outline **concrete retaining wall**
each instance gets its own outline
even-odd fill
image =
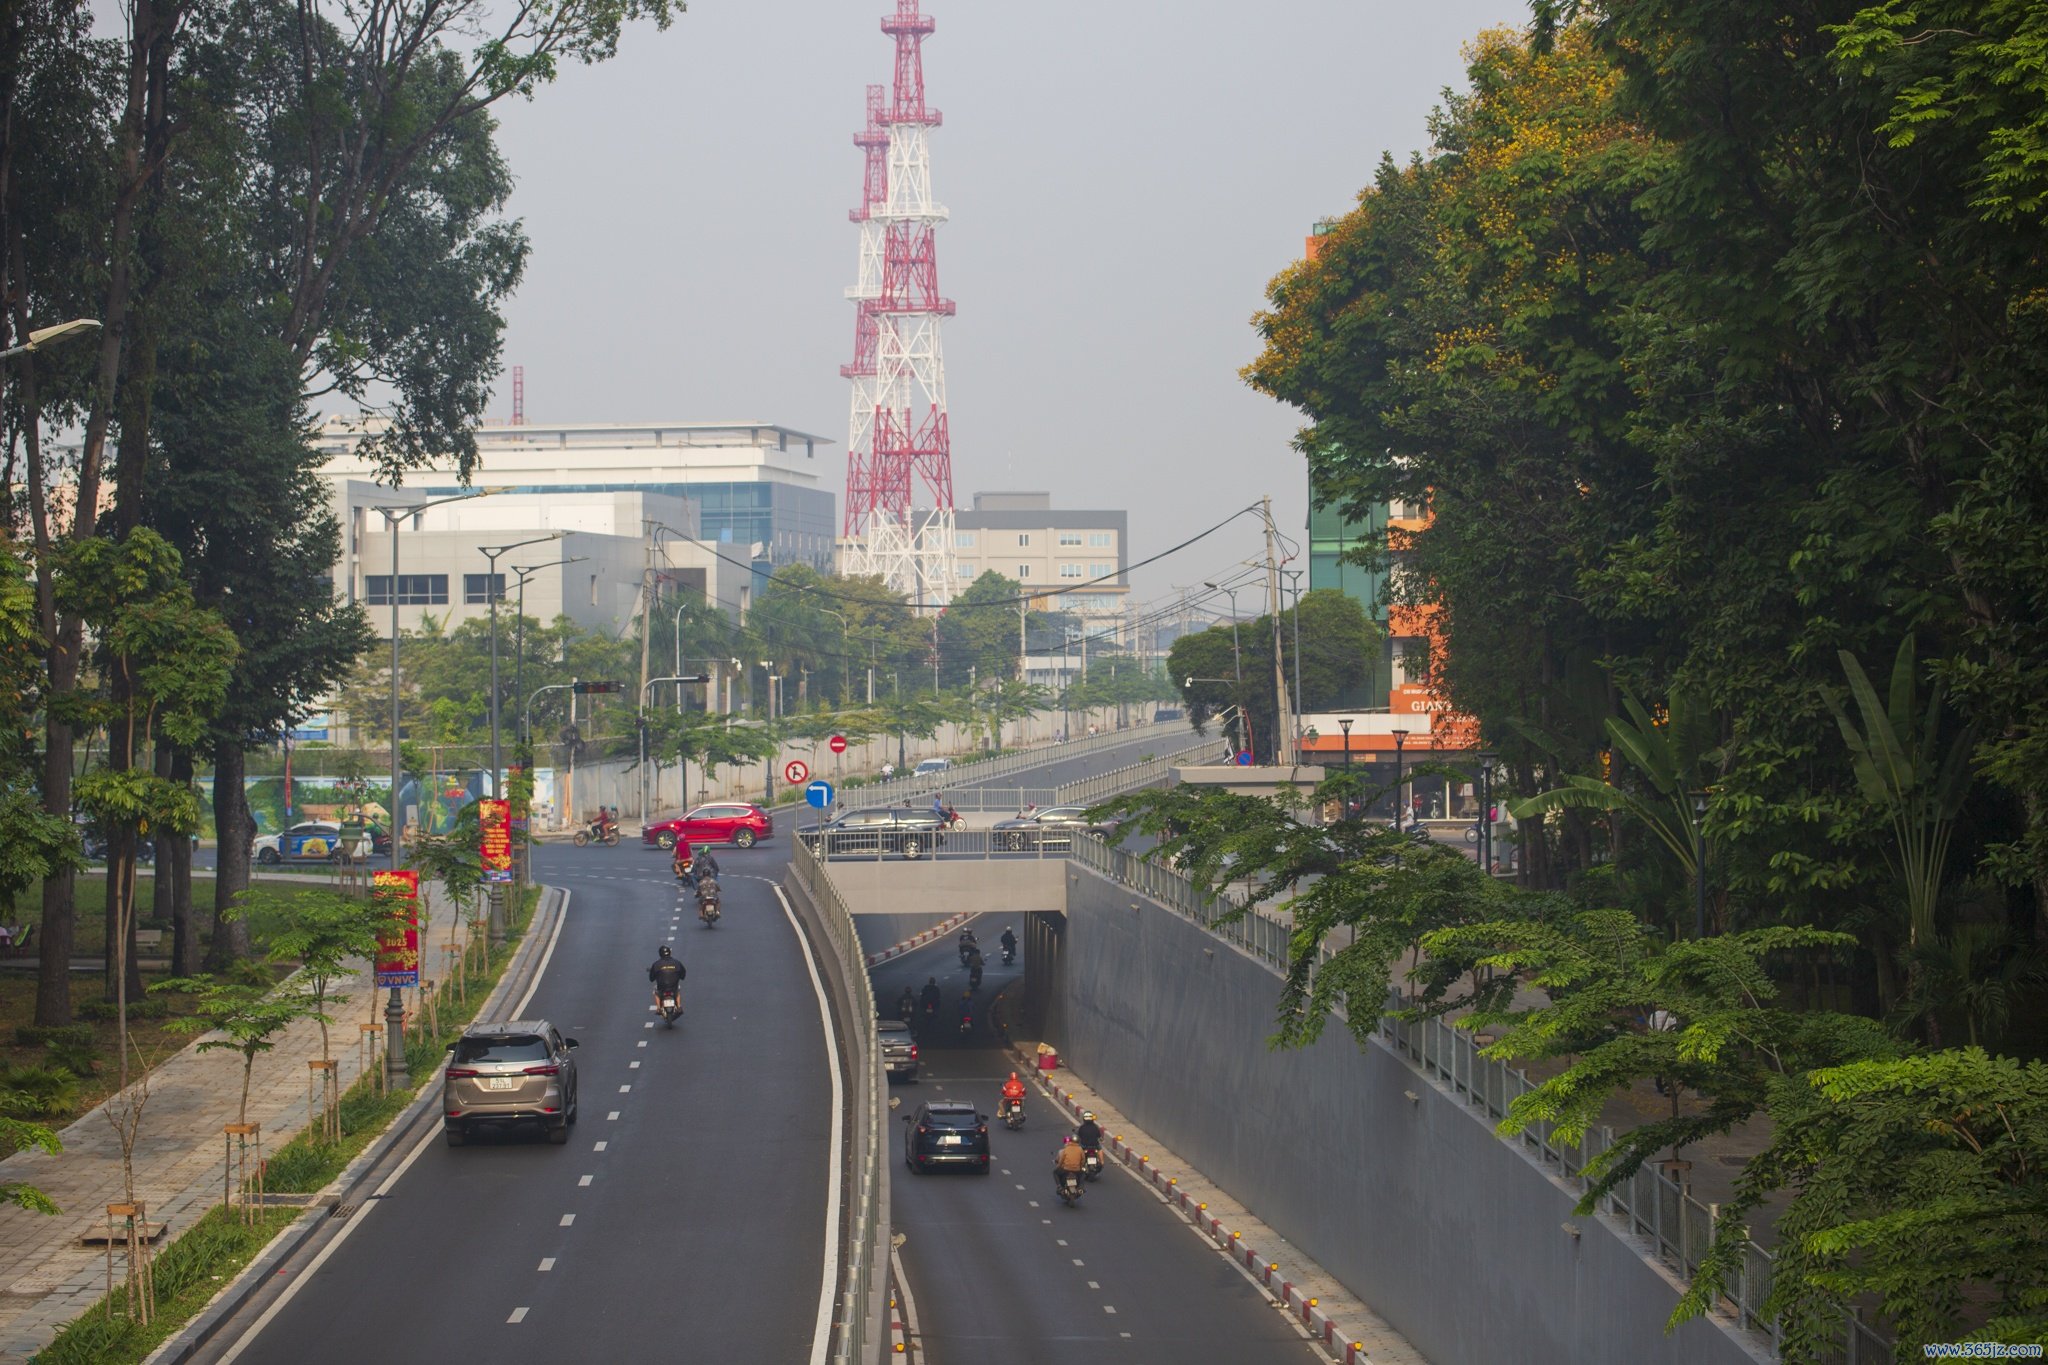
[[[997,863],[966,859],[906,859],[892,855],[880,858],[848,855],[830,859],[827,865],[831,879],[856,921],[872,914],[942,916],[963,912],[1015,915],[1064,907],[1068,865],[1063,858],[1007,859]]]
[[[1094,1087],[1358,1293],[1438,1365],[1584,1365],[1588,1362],[1739,1365],[1770,1359],[1759,1339],[1716,1322],[1692,1321],[1668,1336],[1663,1329],[1680,1287],[1605,1221],[1572,1214],[1575,1195],[1454,1097],[1438,1089],[1378,1042],[1361,1049],[1339,1024],[1311,1049],[1281,1052],[1268,1049],[1280,984],[1275,973],[1180,917],[1073,865],[1062,931],[1033,931],[1027,948],[1047,1037]]]

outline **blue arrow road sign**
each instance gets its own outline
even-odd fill
[[[834,798],[834,789],[831,783],[819,779],[808,784],[806,788],[806,800],[810,806],[821,810],[830,807]]]

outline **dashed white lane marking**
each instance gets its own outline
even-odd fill
[[[1113,1315],[1116,1314],[1117,1310],[1114,1306],[1105,1304],[1103,1307],[1105,1313]]]
[[[573,1225],[576,1215],[572,1213],[562,1215],[560,1221],[559,1226],[566,1227]]]
[[[1072,1258],[1072,1264],[1077,1267],[1081,1267],[1085,1264],[1083,1260],[1078,1258]]]
[[[1041,1220],[1042,1224],[1049,1225],[1051,1224],[1052,1220],[1047,1218]]]
[[[630,1084],[622,1084],[619,1088],[619,1093],[629,1093],[632,1088]]]
[[[1091,1280],[1086,1283],[1091,1290],[1099,1290],[1100,1286],[1099,1281]]]
[[[607,1115],[608,1121],[615,1121],[619,1119],[621,1111],[609,1111]]]
[[[1130,1339],[1132,1335],[1129,1331],[1119,1332],[1120,1338],[1126,1339]]]
[[[648,1046],[647,1040],[639,1040],[636,1045],[637,1047],[644,1048]],[[651,1022],[649,1026],[651,1028]]]
[[[593,1151],[600,1152],[607,1150],[608,1143],[603,1140],[599,1140],[594,1144]]]
[[[1058,1246],[1065,1247],[1069,1245],[1068,1241],[1065,1239],[1056,1239],[1056,1243]]]
[[[643,1026],[646,1029],[652,1029],[655,1024],[651,1021],[646,1021]],[[645,1046],[644,1042],[640,1045]]]
[[[629,1069],[639,1069],[641,1066],[641,1061],[636,1060],[629,1063]]]
[[[1026,1188],[1023,1184],[1020,1183],[1015,1185],[1015,1189],[1022,1190]]]
[[[528,1314],[529,1308],[522,1306],[513,1310],[507,1320],[508,1324],[516,1324],[522,1322]]]
[[[578,1183],[579,1187],[587,1187],[591,1185],[594,1179],[593,1175],[585,1174],[580,1177]]]
[[[548,1257],[541,1260],[538,1268],[540,1272],[547,1272],[551,1271],[556,1263],[556,1258]]]
[[[1040,1207],[1039,1201],[1033,1200],[1027,1201],[1029,1206],[1035,1208]]]

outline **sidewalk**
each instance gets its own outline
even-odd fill
[[[0,1362],[23,1362],[50,1343],[58,1328],[88,1310],[105,1291],[105,1250],[81,1246],[80,1238],[105,1232],[105,1206],[125,1199],[120,1144],[106,1113],[96,1108],[61,1130],[62,1154],[17,1153],[0,1162],[0,1180],[27,1182],[50,1196],[62,1211],[53,1217],[9,1206],[0,1209]],[[168,1225],[159,1252],[223,1197],[224,1125],[237,1119],[243,1059],[230,1049],[202,1053],[189,1046],[154,1069],[134,1156],[137,1197],[146,1203],[150,1222]],[[255,1061],[249,1095],[249,1120],[259,1124],[266,1156],[280,1148],[309,1118],[308,1060],[319,1056],[319,1024],[300,1020]],[[330,1043],[343,1092],[359,1076],[359,1027],[374,1006],[382,1023],[382,997],[361,973],[340,985],[349,1001],[330,1009]],[[453,904],[434,894],[422,949],[423,980],[441,981],[449,967],[449,927]],[[457,926],[456,952],[467,938],[465,927]],[[123,1272],[117,1252],[114,1276],[118,1288]]]
[[[1220,1248],[1316,1338],[1333,1358],[1348,1365],[1426,1365],[1426,1358],[1382,1318],[1331,1275],[1232,1198],[1137,1126],[1065,1066],[1048,1074],[1036,1070],[1035,1044],[1012,1044],[1019,1062],[1060,1107],[1060,1131],[1069,1132],[1083,1110],[1093,1110],[1105,1134],[1104,1162],[1120,1162]]]

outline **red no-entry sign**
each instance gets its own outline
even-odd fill
[[[785,765],[784,773],[786,781],[792,785],[801,785],[807,782],[809,777],[809,770],[806,764],[799,760],[792,760]]]
[[[829,749],[836,754],[843,753],[847,747],[847,739],[842,735],[835,734],[829,738]]]

